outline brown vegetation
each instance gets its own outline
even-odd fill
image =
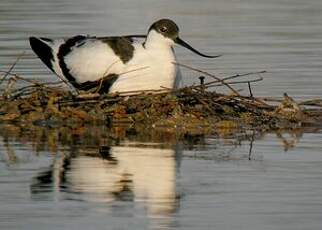
[[[231,76],[221,79],[209,73],[181,64],[176,64],[213,79],[212,81],[204,82],[204,77],[200,77],[201,84],[175,90],[165,89],[150,91],[133,91],[116,94],[76,93],[61,86],[64,82],[42,83],[23,78],[7,71],[0,81],[4,88],[1,93],[0,102],[0,122],[14,122],[38,125],[53,126],[75,126],[86,123],[95,124],[143,124],[147,127],[160,127],[182,129],[210,129],[247,127],[265,129],[292,127],[321,123],[322,113],[322,100],[318,99],[304,102],[296,102],[286,94],[282,100],[254,97],[251,88],[251,83],[262,80],[261,76],[251,80],[235,81],[238,78],[264,73],[258,72]],[[232,86],[236,84],[247,84],[249,89],[249,96],[243,96]],[[219,86],[223,86],[230,90],[230,94],[223,94],[215,92],[208,89]]]

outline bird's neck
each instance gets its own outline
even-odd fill
[[[155,30],[151,30],[148,34],[148,35],[145,41],[144,46],[147,49],[158,49],[171,50],[172,47],[174,43],[173,40],[170,39],[165,37],[161,34],[156,32]]]

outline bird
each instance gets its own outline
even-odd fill
[[[176,56],[173,48],[174,44],[180,45],[203,57],[210,58],[215,58],[221,55],[212,56],[204,54],[195,49],[179,37],[179,28],[175,22],[170,19],[160,19],[152,24],[149,28],[147,35],[132,35],[100,37],[86,35],[79,35],[65,39],[53,39],[42,37],[30,37],[29,40],[31,48],[44,64],[60,78],[66,80],[77,90],[83,90],[85,91],[94,90],[99,93],[110,93],[147,90],[159,90],[163,88],[173,89],[179,87],[182,82],[182,77],[178,66],[174,64],[176,61]]]

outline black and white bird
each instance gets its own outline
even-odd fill
[[[170,88],[175,88],[179,86],[181,82],[181,75],[177,65],[175,65],[176,59],[173,48],[175,43],[184,47],[203,57],[212,58],[219,57],[206,55],[201,53],[179,38],[179,28],[172,20],[166,19],[161,19],[152,24],[149,29],[147,35],[138,35],[103,37],[98,37],[84,36],[80,35],[66,39],[55,39],[30,37],[30,45],[33,50],[46,66],[61,78],[64,78],[72,84],[76,89],[81,90],[99,89],[99,93],[106,93],[143,90],[157,90],[163,87]],[[145,38],[143,42],[137,39],[138,37]]]

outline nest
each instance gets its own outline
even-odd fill
[[[282,99],[266,98],[255,98],[252,92],[251,84],[262,80],[261,74],[265,71],[234,75],[221,79],[207,72],[181,64],[176,64],[203,75],[200,79],[200,84],[178,89],[166,89],[143,91],[133,91],[110,94],[101,94],[75,91],[61,86],[68,83],[63,81],[42,83],[25,78],[11,72],[13,67],[5,73],[0,82],[4,88],[1,93],[0,102],[0,122],[5,122],[46,126],[76,126],[85,124],[132,125],[142,124],[148,127],[161,127],[181,129],[193,128],[204,129],[229,128],[238,128],[242,127],[268,129],[296,127],[306,125],[314,125],[321,124],[322,118],[322,100],[318,99],[300,102],[296,102],[285,93]],[[249,91],[247,96],[241,95],[233,86],[237,84],[247,84]],[[226,94],[214,92],[212,87],[225,86],[230,92]],[[254,75],[258,77],[250,79],[240,80],[238,79]],[[205,76],[213,80],[205,82]]]

